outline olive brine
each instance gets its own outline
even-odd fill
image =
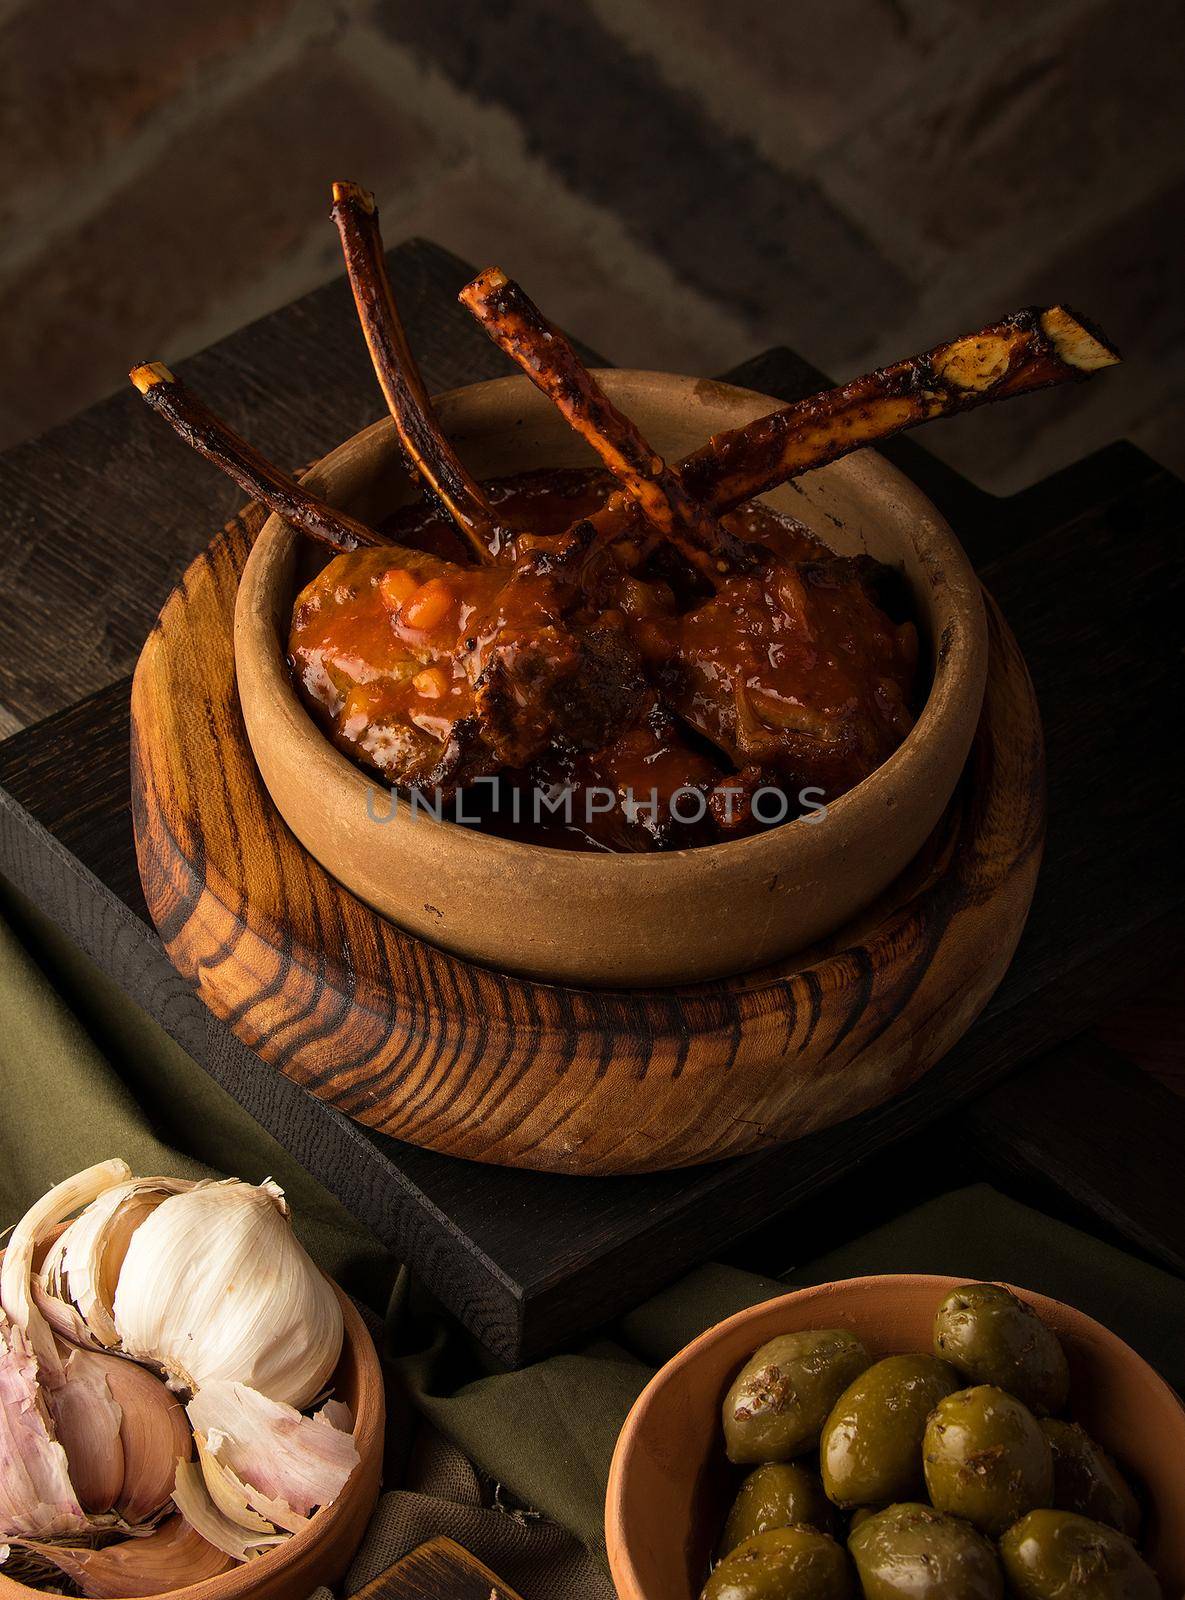
[[[1006,1594],[1026,1600],[1161,1600],[1161,1586],[1137,1547],[1141,1521],[1138,1500],[1117,1465],[1081,1427],[1063,1417],[1069,1398],[1069,1373],[1061,1343],[1030,1307],[1002,1285],[976,1282],[951,1291],[937,1308],[931,1354],[900,1354],[876,1361],[849,1329],[812,1330],[781,1335],[759,1348],[738,1374],[723,1403],[723,1433],[729,1461],[749,1469],[731,1507],[701,1600],[999,1600]]]

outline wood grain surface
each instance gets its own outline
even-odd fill
[[[981,726],[959,794],[920,859],[861,920],[818,950],[765,970],[710,984],[667,990],[594,991],[529,982],[468,963],[400,931],[338,886],[293,838],[271,803],[247,743],[235,689],[231,629],[238,574],[262,514],[254,506],[229,526],[189,568],[144,648],[132,687],[133,806],[140,870],[149,909],[172,961],[243,1042],[318,1097],[386,1134],[466,1159],[583,1175],[653,1171],[740,1155],[837,1123],[907,1088],[965,1032],[1001,979],[1023,926],[1039,865],[1044,817],[1044,750],[1031,684],[1013,637],[991,605],[989,683]]]
[[[1011,1188],[1021,1188],[1039,1208],[1069,1201],[1079,1216],[1101,1222],[1111,1236],[1179,1274],[1185,1275],[1185,1207],[1180,1202],[1180,1167],[1185,1144],[1185,1108],[1178,1093],[1140,1072],[1129,1059],[1094,1039],[1084,1038],[1059,1046],[1023,1074],[994,1087],[966,1111],[964,1130],[979,1159]],[[1176,1035],[1178,1058],[1185,1053],[1185,1034]]]
[[[351,1600],[519,1600],[519,1595],[460,1545],[447,1537],[437,1537],[425,1543],[390,1567],[353,1596]]]

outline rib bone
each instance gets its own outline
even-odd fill
[[[227,474],[250,496],[310,536],[336,550],[346,552],[384,542],[373,529],[315,495],[273,465],[186,388],[163,363],[153,362],[134,367],[128,376],[152,409],[165,418],[182,440]]]
[[[460,298],[497,345],[518,364],[537,387],[553,402],[570,426],[590,444],[657,532],[694,555],[700,566],[707,551],[720,571],[745,562],[743,545],[701,504],[689,494],[677,475],[651,447],[633,421],[616,409],[560,330],[548,322],[520,286],[498,268],[488,268],[461,291]]]
[[[372,363],[409,461],[440,498],[480,561],[488,562],[501,545],[503,534],[481,489],[462,464],[441,430],[399,316],[387,270],[374,197],[355,183],[334,183],[332,215],[340,233],[347,273]]]
[[[1121,359],[1112,347],[1063,306],[1022,310],[996,324],[811,397],[729,433],[719,435],[679,464],[679,472],[690,493],[721,513],[791,478],[931,419],[953,415],[1001,399],[1082,378]]]

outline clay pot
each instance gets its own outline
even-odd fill
[[[505,971],[577,985],[627,987],[695,982],[772,963],[830,934],[873,900],[916,854],[950,799],[979,718],[986,672],[986,626],[978,583],[951,530],[926,497],[880,457],[865,450],[769,495],[769,503],[796,515],[839,553],[867,553],[901,570],[909,586],[934,673],[928,700],[913,731],[885,765],[829,807],[824,821],[795,822],[753,837],[692,850],[637,857],[568,852],[487,835],[400,808],[387,823],[388,797],[322,735],[294,693],[283,657],[297,577],[297,539],[279,518],[268,519],[245,566],[235,612],[235,652],[239,694],[250,743],[271,798],[293,832],[327,871],[376,910],[419,937]],[[525,378],[514,377],[455,391],[438,401],[439,419],[478,478],[590,463],[588,451]],[[609,371],[600,375],[608,393],[668,459],[676,459],[714,434],[777,409],[777,401],[719,383],[656,373]],[[413,492],[389,420],[348,440],[318,464],[309,482],[329,499],[370,521],[391,512]]]
[[[619,1436],[610,1471],[605,1524],[609,1562],[620,1600],[697,1600],[736,1483],[726,1463],[721,1434],[721,1403],[735,1375],[756,1348],[779,1334],[816,1328],[851,1328],[875,1357],[930,1349],[934,1311],[947,1292],[966,1280],[936,1276],[898,1275],[858,1278],[805,1289],[742,1311],[705,1332],[662,1367],[635,1403]],[[1159,1375],[1121,1339],[1073,1307],[1021,1289],[1014,1289],[1062,1340],[1071,1370],[1071,1415],[1144,1486],[1149,1508],[1143,1548],[1170,1595],[1185,1591],[1185,1407]]]

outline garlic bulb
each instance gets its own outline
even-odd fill
[[[118,1278],[112,1315],[123,1353],[156,1364],[164,1370],[172,1387],[195,1391],[221,1378],[241,1382],[265,1395],[298,1408],[309,1404],[325,1386],[339,1359],[343,1335],[342,1314],[334,1290],[314,1265],[292,1231],[282,1190],[271,1182],[257,1187],[233,1180],[199,1185],[163,1199],[133,1231]]]
[[[107,1349],[117,1348],[120,1342],[113,1318],[114,1294],[133,1232],[168,1195],[187,1191],[199,1186],[193,1181],[151,1176],[113,1185],[83,1210],[52,1245],[34,1282],[34,1298],[67,1339],[75,1337],[61,1321],[71,1315],[82,1323],[85,1337],[79,1342]]]
[[[60,1586],[60,1573],[93,1597],[158,1594],[214,1576],[283,1542],[337,1496],[359,1459],[348,1406],[329,1398],[314,1417],[300,1414],[322,1396],[340,1357],[344,1331],[338,1296],[294,1237],[282,1191],[277,1185],[135,1177],[117,1160],[98,1164],[56,1186],[21,1218],[0,1263],[0,1567],[40,1586]],[[192,1419],[172,1390],[191,1392]]]

